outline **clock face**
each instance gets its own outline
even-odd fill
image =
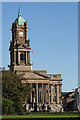
[[[20,36],[23,36],[23,32],[21,30],[19,33]]]

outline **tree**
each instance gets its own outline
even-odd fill
[[[30,94],[30,89],[31,89],[29,85],[24,85],[22,82],[23,79],[25,79],[17,75],[13,72],[9,71],[2,71],[2,98],[5,98],[10,100],[14,102],[14,106],[15,110],[16,113],[20,114],[20,107],[22,112],[23,105],[25,102],[27,97],[28,98]]]
[[[13,101],[9,99],[3,98],[2,101],[2,108],[3,114],[11,114],[15,113],[14,109],[13,105],[14,107],[14,102]]]

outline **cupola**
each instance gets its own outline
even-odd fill
[[[24,25],[25,20],[21,17],[20,7],[19,9],[18,16],[15,21],[19,24],[17,25]]]

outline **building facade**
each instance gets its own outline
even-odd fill
[[[61,97],[62,97],[63,110],[66,111],[80,111],[80,87],[78,88],[77,88],[72,92],[65,92],[67,93],[63,92]]]
[[[75,91],[75,96],[74,109],[76,111],[80,111],[80,87],[78,88],[76,88]]]
[[[62,95],[62,101],[63,107],[63,111],[74,111],[74,106],[75,98],[74,100],[75,96],[74,98],[75,94],[74,92],[63,92]]]
[[[60,98],[62,90],[62,81],[61,74],[54,74],[56,75],[51,74],[47,74],[47,71],[45,70],[32,70],[32,64],[30,62],[30,51],[31,53],[30,40],[28,38],[28,25],[26,21],[21,17],[20,8],[19,9],[18,16],[16,20],[12,24],[12,30],[11,28],[12,34],[12,41],[10,43],[10,49],[9,47],[10,55],[10,70],[14,72],[19,75],[21,75],[24,79],[22,81],[24,85],[28,84],[32,87],[31,96],[29,101],[26,101],[26,110],[37,111],[48,110],[48,109],[55,112],[58,112],[62,110],[62,100]]]

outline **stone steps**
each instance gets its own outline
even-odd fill
[[[58,104],[60,105],[57,104],[53,105],[54,104],[50,105],[52,113],[53,112],[61,112],[62,110],[62,105]]]

